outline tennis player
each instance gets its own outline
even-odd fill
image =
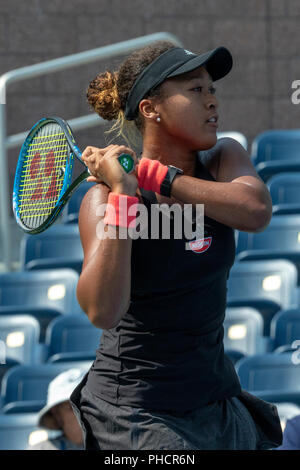
[[[232,67],[232,54],[223,47],[198,55],[165,41],[160,41],[133,53],[123,62],[117,71],[100,73],[90,84],[87,92],[88,100],[98,114],[106,120],[116,120],[114,128],[129,139],[136,128],[142,138],[142,155],[138,159],[131,146],[110,145],[103,149],[88,147],[82,155],[93,176],[88,180],[98,182],[87,193],[82,203],[79,216],[79,225],[84,254],[84,262],[77,289],[78,301],[94,325],[103,329],[100,346],[91,369],[72,394],[71,401],[84,432],[86,449],[115,450],[269,449],[279,446],[283,440],[276,407],[243,391],[232,363],[224,353],[223,340],[223,323],[226,305],[226,282],[235,257],[234,229],[251,232],[262,232],[270,221],[272,208],[268,190],[255,171],[247,153],[239,143],[229,138],[217,140],[218,104],[213,83],[228,74]],[[204,237],[193,241],[186,250],[186,236],[165,238],[98,237],[97,228],[100,219],[105,227],[114,226],[118,234],[136,222],[138,204],[143,204],[151,214],[151,205],[163,204],[204,204]],[[123,153],[129,153],[134,159],[135,171],[128,175],[116,160]],[[108,202],[104,216],[97,215],[97,208]],[[120,210],[126,201],[127,212]],[[149,215],[149,235],[152,220]]]

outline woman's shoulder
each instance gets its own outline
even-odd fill
[[[229,165],[231,163],[227,158],[226,161],[222,160],[222,154],[226,153],[235,154],[241,155],[246,153],[244,149],[241,144],[234,139],[230,137],[224,137],[217,140],[215,146],[210,149],[198,152],[198,155],[201,162],[205,167],[209,171],[216,181],[223,181],[219,178],[220,174],[220,171],[221,162],[224,167],[224,164]]]

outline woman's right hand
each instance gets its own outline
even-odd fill
[[[129,154],[133,157],[135,166],[138,164],[138,160],[134,151],[128,147],[117,145],[109,145],[108,147],[100,148],[90,146],[86,148],[82,154],[82,159],[89,169],[92,175],[86,179],[89,182],[103,182],[114,192],[135,196],[138,185],[138,182],[135,171],[128,175],[118,160],[118,157],[123,153]]]

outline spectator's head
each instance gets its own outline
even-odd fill
[[[87,371],[79,369],[75,369],[71,369],[58,375],[49,385],[48,389],[47,402],[46,406],[39,412],[39,426],[52,430],[61,430],[64,436],[73,443],[78,445],[82,444],[82,431],[80,426],[74,413],[69,400],[71,394],[77,385],[78,385]]]

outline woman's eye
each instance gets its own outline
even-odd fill
[[[210,90],[211,94],[215,94],[216,92],[216,88],[214,87],[210,87],[209,92]],[[197,90],[201,92],[203,88],[204,87],[199,86],[201,87],[196,87],[192,90]]]

